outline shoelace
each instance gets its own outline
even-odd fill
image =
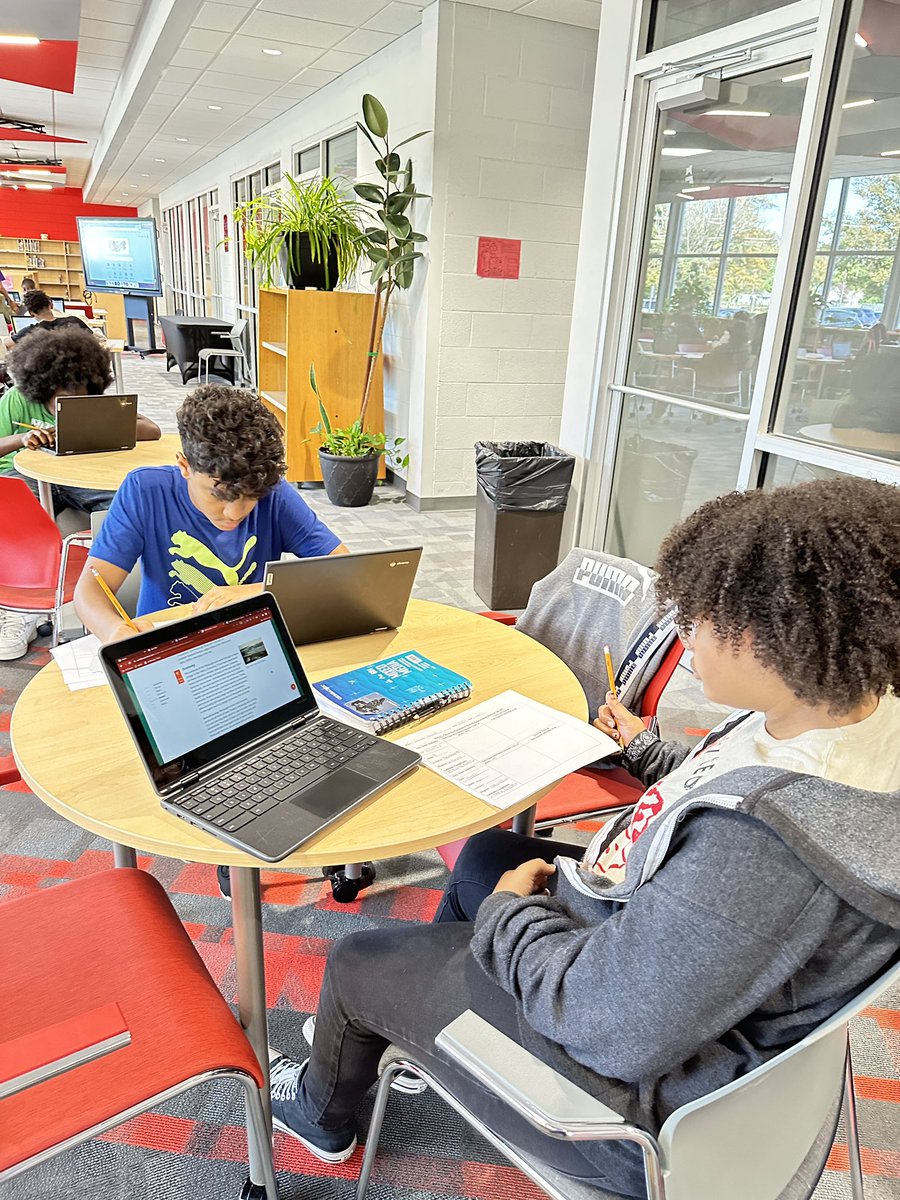
[[[296,1099],[299,1088],[299,1082],[305,1068],[305,1063],[299,1064],[287,1058],[282,1058],[272,1066],[270,1063],[270,1082],[272,1099],[283,1102]]]

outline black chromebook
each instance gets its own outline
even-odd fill
[[[164,808],[264,861],[278,862],[335,820],[418,765],[420,755],[322,715],[275,599],[265,594],[102,647],[100,659],[150,778]]]
[[[136,444],[137,412],[137,394],[103,394],[97,395],[60,396],[57,400],[55,446],[50,452],[60,456],[134,449]]]

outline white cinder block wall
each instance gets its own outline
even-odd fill
[[[429,283],[429,360],[426,372],[426,406],[433,396],[432,443],[422,447],[421,478],[410,481],[410,490],[427,500],[474,496],[474,442],[481,439],[558,439],[562,407],[597,44],[597,31],[458,3],[440,3],[435,148],[435,197],[432,216],[432,273]],[[484,279],[475,275],[478,236],[522,239],[519,280]]]

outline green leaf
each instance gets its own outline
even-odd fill
[[[378,282],[384,275],[388,267],[388,260],[386,256],[382,261],[374,265],[370,277],[373,284]]]
[[[373,95],[366,93],[362,99],[363,118],[367,127],[375,136],[383,138],[387,136],[389,126],[387,113],[381,103]]]
[[[395,148],[396,149],[426,135],[431,132],[426,130],[410,136],[398,143]]]
[[[403,289],[408,289],[411,285],[413,278],[413,263],[410,261],[405,261],[397,265],[395,272],[395,279],[397,286]]]
[[[403,192],[398,192],[387,198],[386,205],[386,211],[393,215],[402,214],[412,201],[412,197]]]
[[[371,227],[366,229],[365,233],[367,237],[371,242],[384,245],[386,242],[386,234],[384,230],[376,227]]]
[[[366,250],[366,254],[373,263],[379,262],[388,258],[386,251],[375,246],[369,246]]]
[[[419,243],[427,242],[427,235],[413,231],[409,234],[408,241]]]
[[[378,154],[382,153],[379,147],[372,137],[368,130],[361,122],[357,122],[357,128],[361,131]]]
[[[354,186],[355,193],[362,199],[371,202],[382,204],[385,202],[385,194],[383,189],[376,185],[369,183],[356,183]]]
[[[398,237],[404,239],[408,237],[411,231],[411,225],[409,219],[401,214],[396,216],[385,215],[384,219],[384,223],[388,230],[393,233]]]
[[[311,361],[309,371],[309,380],[312,391],[318,398],[320,394],[318,389],[315,369],[315,365]]]

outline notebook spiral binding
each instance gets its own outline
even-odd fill
[[[472,689],[470,684],[456,686],[438,694],[422,698],[411,705],[408,705],[391,714],[378,719],[373,731],[380,735],[412,721],[422,720],[455,702],[471,697]]]

